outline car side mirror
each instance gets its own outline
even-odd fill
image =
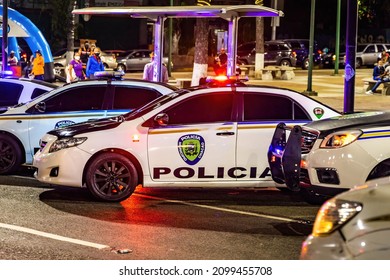
[[[167,126],[169,121],[169,116],[165,113],[161,113],[157,115],[156,115],[154,119],[155,123],[159,125],[160,126]]]
[[[36,104],[35,107],[35,108],[38,112],[43,113],[46,111],[46,103],[44,102],[40,102]]]

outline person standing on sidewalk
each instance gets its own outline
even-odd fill
[[[154,81],[153,77],[154,73],[154,68],[156,63],[154,59],[154,52],[151,52],[149,56],[151,61],[149,63],[145,64],[143,74],[143,79],[146,80],[150,81]],[[162,82],[166,83],[170,80],[169,79],[167,68],[164,64],[161,65],[162,77]]]
[[[33,61],[33,64],[31,74],[35,75],[34,76],[34,79],[40,80],[44,80],[44,59],[42,55],[40,50],[36,50],[35,53],[36,56],[35,57]]]
[[[94,48],[93,53],[88,59],[88,60],[86,68],[86,76],[90,79],[96,79],[95,75],[94,74],[99,71],[105,71],[103,63],[101,60],[100,55],[100,49],[98,48]]]
[[[383,65],[383,61],[381,60],[380,59],[375,67],[374,66],[373,73],[373,80],[375,80],[377,81],[375,85],[374,85],[372,89],[366,92],[367,95],[372,95],[376,90],[379,86],[381,84],[387,82],[389,82],[390,80],[388,71],[386,71]],[[386,69],[389,70],[390,70],[390,69]]]

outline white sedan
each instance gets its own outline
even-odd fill
[[[58,87],[59,86],[42,81],[36,80],[32,80],[24,78],[17,79],[13,78],[0,78],[0,110],[6,110],[8,107],[16,105],[20,103],[25,103],[41,95]]]
[[[176,88],[160,83],[156,83],[140,80],[89,80],[76,82],[54,90],[26,103],[21,103],[0,114],[0,174],[7,174],[15,171],[23,164],[31,164],[34,154],[39,148],[39,140],[47,131],[68,125],[89,120],[114,116],[128,112],[143,105],[160,96],[176,90]]]
[[[270,149],[272,155],[269,159],[273,178],[280,183],[286,182],[287,186],[293,189],[301,188],[307,201],[314,204],[321,203],[329,197],[357,186],[362,185],[369,181],[376,180],[390,175],[390,149],[386,148],[390,146],[390,112],[379,112],[370,112],[351,114],[310,123],[303,126],[296,126],[292,129],[282,124],[278,128],[272,141]],[[288,133],[288,140],[284,139]]]
[[[136,111],[122,116],[84,123],[49,132],[41,139],[41,149],[35,154],[33,166],[37,168],[35,175],[41,182],[78,187],[86,186],[96,198],[107,201],[121,201],[130,196],[137,185],[141,184],[145,187],[214,187],[218,188],[231,187],[257,187],[274,185],[270,177],[267,159],[268,144],[277,123],[283,120],[290,124],[301,124],[320,119],[340,115],[336,111],[300,93],[285,89],[237,84],[226,86],[201,88],[191,91],[181,90],[159,98]]]
[[[390,196],[390,184],[389,177],[381,179],[380,184],[364,185],[338,195],[323,204],[317,215],[312,234],[303,242],[300,259],[325,259],[330,260],[334,259],[343,260],[390,260],[390,244],[389,240],[390,232],[390,210],[389,206]]]

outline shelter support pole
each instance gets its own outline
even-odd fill
[[[344,113],[354,113],[355,77],[356,56],[357,38],[358,16],[358,0],[347,0],[347,17],[346,40],[346,62],[344,74]]]
[[[2,27],[2,71],[5,71],[7,66],[8,50],[8,0],[4,0],[6,1],[3,1],[3,8]]]
[[[227,74],[229,77],[235,75],[236,75],[236,63],[237,51],[236,46],[237,42],[238,30],[238,23],[239,17],[237,16],[232,16],[229,21],[228,30],[228,57]]]
[[[163,41],[164,21],[164,17],[160,16],[158,16],[155,22],[154,31],[154,58],[155,64],[154,62],[153,81],[163,82],[162,75],[162,68],[163,46]]]

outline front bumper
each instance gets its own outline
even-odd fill
[[[301,260],[335,260],[352,259],[353,257],[349,251],[342,237],[338,231],[337,231],[332,234],[328,236],[324,237],[315,237],[312,235],[308,236],[302,245],[300,257]]]
[[[33,166],[37,169],[34,175],[36,179],[42,182],[53,184],[76,187],[82,187],[83,183],[83,172],[87,162],[91,156],[91,155],[82,150],[81,150],[76,147],[65,149],[52,153],[47,153],[44,151],[38,151],[34,156]]]

